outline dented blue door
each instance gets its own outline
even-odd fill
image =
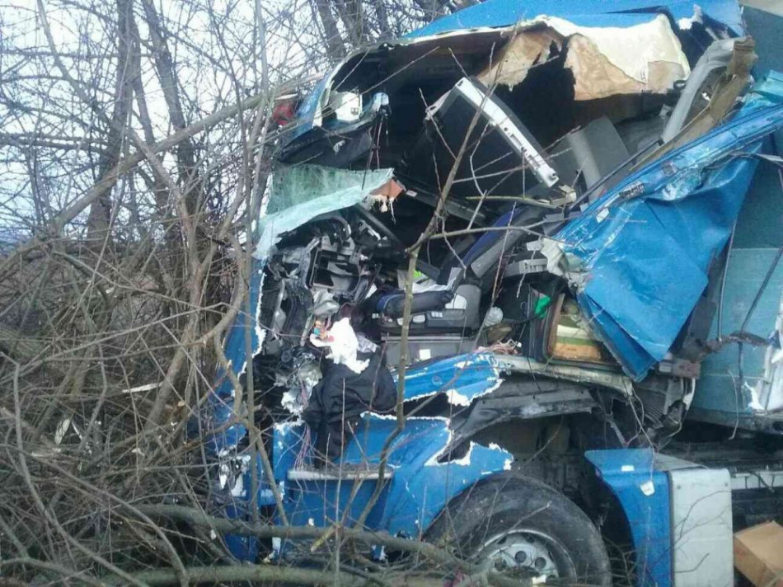
[[[652,366],[666,357],[708,283],[707,274],[712,263],[727,244],[757,166],[765,137],[783,127],[783,95],[774,79],[746,98],[746,103],[732,120],[633,174],[595,201],[577,218],[553,237],[562,253],[567,276],[576,289],[578,302],[589,318],[596,334],[608,347],[630,377],[642,380]]]

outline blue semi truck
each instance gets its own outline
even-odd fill
[[[226,516],[250,520],[258,513],[294,526],[351,527],[436,543],[493,572],[548,584],[733,585],[732,532],[783,513],[783,266],[783,165],[776,138],[783,126],[783,77],[768,66],[775,37],[750,36],[739,6],[732,1],[684,2],[525,2],[492,0],[441,19],[400,39],[355,52],[334,68],[297,106],[296,117],[278,132],[277,168],[257,222],[249,294],[254,315],[238,315],[224,345],[232,373],[220,372],[215,392],[196,427],[220,470],[216,506]],[[229,535],[226,542],[239,559],[306,560],[310,542]],[[255,405],[235,405],[237,385],[253,384]],[[381,562],[396,555],[378,544],[367,556]]]

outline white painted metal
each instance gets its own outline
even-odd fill
[[[674,587],[732,587],[734,583],[733,560],[733,533],[730,473],[725,469],[688,468],[670,471],[673,562]]]

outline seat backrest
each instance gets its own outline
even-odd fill
[[[485,232],[467,251],[458,258],[452,256],[442,265],[438,279],[438,283],[452,285],[452,289],[456,288],[465,276],[465,271],[469,270],[472,275],[481,279],[495,266],[502,255],[510,250],[524,237],[529,234],[521,228],[541,218],[545,213],[547,209],[531,206],[518,206],[502,215],[492,224],[492,228],[501,229],[506,227],[510,230],[493,230]]]
[[[574,186],[575,182],[581,177],[584,190],[589,189],[620,165],[628,160],[629,154],[623,141],[615,127],[608,117],[602,116],[580,129],[570,133],[561,139],[551,150],[555,153],[553,160],[561,177],[566,184]]]

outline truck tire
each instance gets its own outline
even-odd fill
[[[427,541],[452,549],[460,557],[512,577],[546,580],[548,584],[568,585],[575,583],[607,587],[611,585],[611,573],[608,555],[600,534],[589,518],[580,508],[558,491],[536,480],[507,474],[503,474],[476,485],[453,500],[431,526],[426,535]]]

